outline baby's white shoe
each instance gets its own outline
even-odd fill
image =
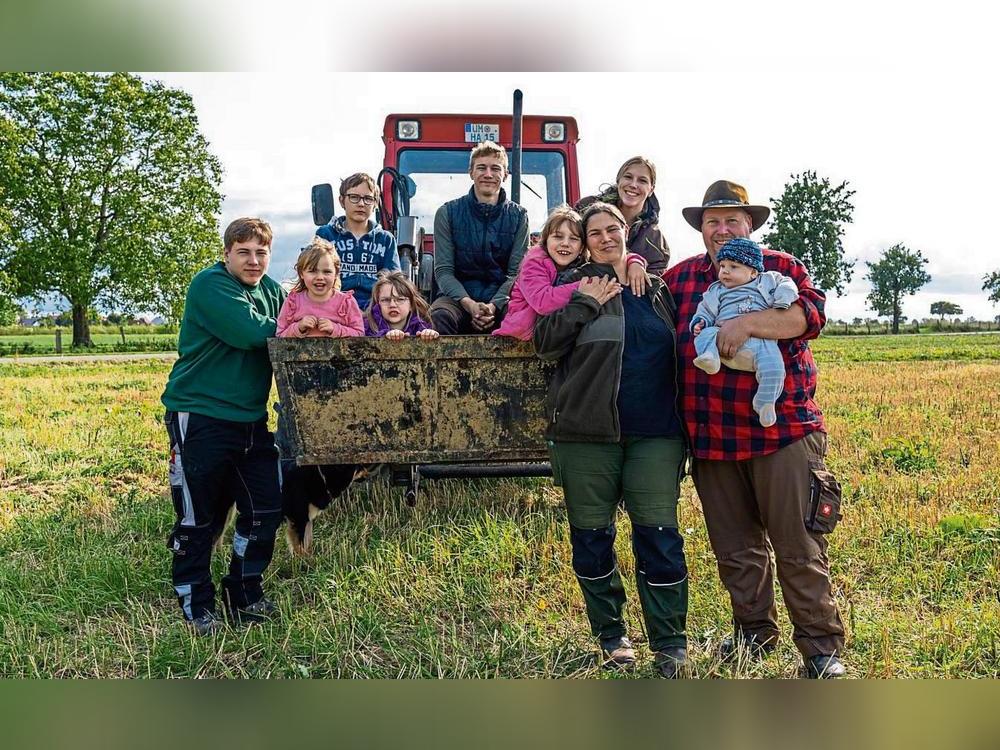
[[[718,373],[721,368],[721,362],[717,353],[711,352],[706,352],[694,358],[693,364],[700,369],[710,375]]]
[[[760,424],[764,427],[772,427],[776,422],[776,416],[775,407],[773,403],[762,405],[758,413]]]

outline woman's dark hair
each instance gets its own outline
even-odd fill
[[[590,218],[599,213],[606,213],[611,215],[627,230],[628,225],[620,209],[616,205],[601,201],[597,201],[588,205],[582,214],[582,220],[585,235]]]

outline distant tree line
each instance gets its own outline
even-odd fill
[[[854,207],[851,199],[855,194],[846,181],[834,186],[828,178],[820,178],[815,171],[806,171],[800,174],[793,174],[780,197],[771,199],[773,210],[769,228],[763,239],[768,247],[791,254],[805,262],[815,283],[824,290],[835,290],[838,295],[844,295],[853,275],[854,260],[846,259],[842,240],[845,225],[851,223]],[[877,261],[867,263],[866,279],[872,286],[867,298],[868,307],[879,316],[889,318],[891,331],[897,334],[903,321],[902,304],[905,298],[914,294],[932,280],[926,270],[927,260],[919,250],[911,250],[900,242],[882,251]],[[990,302],[1000,303],[1000,270],[983,276],[983,290],[989,292]],[[947,316],[963,315],[961,307],[947,300],[932,304],[931,315],[939,315],[939,323]]]

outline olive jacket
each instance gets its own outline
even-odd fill
[[[625,331],[624,306],[619,296],[600,306],[593,297],[575,291],[566,306],[537,319],[532,342],[540,359],[560,361],[547,393],[546,406],[549,421],[545,437],[550,440],[584,442],[618,442],[621,438],[617,399],[622,370]],[[676,344],[675,303],[660,277],[649,275],[646,295],[658,316],[664,320]],[[586,277],[616,276],[611,266],[591,262],[561,275],[556,283],[570,283]]]

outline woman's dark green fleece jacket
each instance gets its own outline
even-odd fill
[[[548,440],[583,442],[618,442],[621,438],[617,401],[621,376],[625,326],[623,304],[619,295],[600,307],[594,298],[576,291],[568,305],[536,321],[533,339],[536,352],[543,360],[560,360],[548,391],[546,405],[549,421],[545,436]],[[647,275],[647,296],[657,315],[664,320],[676,343],[675,304],[662,279]],[[610,265],[588,263],[560,277],[559,283],[569,283],[585,277],[617,276]]]

